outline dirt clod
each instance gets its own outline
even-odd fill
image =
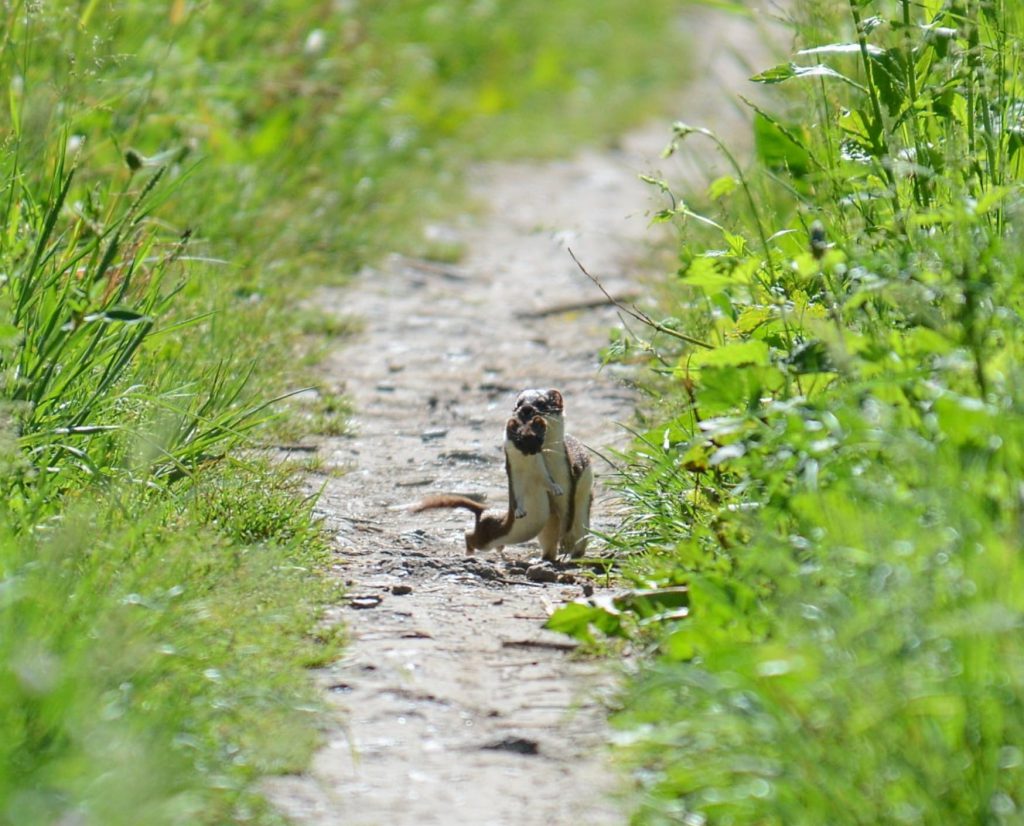
[[[361,610],[375,608],[381,604],[382,600],[380,596],[370,595],[372,596],[354,596],[349,599],[349,606],[354,609]]]
[[[557,582],[559,575],[556,571],[544,564],[537,564],[529,567],[525,573],[528,580],[532,582]]]
[[[535,755],[539,754],[539,744],[535,741],[527,738],[519,737],[508,737],[498,741],[484,745],[480,748],[486,750],[505,751],[525,755]]]

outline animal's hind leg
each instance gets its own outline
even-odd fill
[[[593,468],[587,467],[577,482],[575,493],[573,523],[568,529],[562,543],[562,550],[569,553],[573,558],[581,557],[585,552],[588,540],[590,519],[590,513],[593,496],[592,490],[593,482]]]
[[[552,561],[556,560],[561,530],[561,521],[558,513],[553,511],[548,520],[537,537],[542,550],[542,559]]]

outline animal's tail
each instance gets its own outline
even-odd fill
[[[453,508],[464,508],[473,512],[477,520],[486,509],[483,504],[465,496],[452,494],[440,494],[427,497],[411,508],[411,512],[419,512],[432,509]]]

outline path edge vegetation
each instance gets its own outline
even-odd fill
[[[0,20],[0,141],[0,458],[4,490],[0,554],[0,823],[167,824],[280,823],[253,787],[265,773],[302,770],[318,740],[315,698],[305,669],[338,655],[342,631],[319,623],[323,608],[340,597],[328,538],[321,532],[290,468],[265,460],[262,447],[318,429],[345,429],[341,386],[325,386],[290,408],[279,402],[308,383],[319,349],[347,334],[350,321],[301,308],[316,285],[337,284],[387,251],[449,255],[418,234],[424,221],[451,208],[463,164],[476,158],[565,150],[614,132],[656,106],[680,75],[673,3],[532,2],[366,4],[269,0],[241,18],[230,4],[109,0],[54,5],[8,0]]]
[[[615,716],[620,755],[637,779],[637,824],[875,824],[1018,823],[1024,815],[1024,497],[1024,346],[1021,221],[1024,216],[1024,10],[1010,2],[853,0],[790,4],[787,21],[796,44],[792,58],[750,78],[777,91],[771,105],[751,105],[756,155],[750,164],[736,163],[726,142],[700,124],[674,124],[666,156],[692,141],[724,155],[728,171],[696,193],[669,179],[655,181],[666,202],[660,218],[680,231],[676,259],[644,335],[615,335],[607,357],[646,365],[648,400],[633,449],[620,458],[620,488],[633,516],[605,540],[637,586],[634,594],[610,604],[577,603],[557,611],[548,625],[587,640],[621,640],[642,655]]]

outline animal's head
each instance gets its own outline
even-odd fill
[[[514,407],[514,415],[522,422],[528,422],[536,416],[542,416],[547,423],[562,417],[564,410],[564,403],[562,395],[557,389],[549,388],[545,389],[527,389],[520,392],[516,399]]]
[[[543,416],[537,414],[523,421],[516,416],[511,417],[506,424],[506,439],[511,442],[518,451],[526,455],[534,455],[541,452],[547,430],[547,424]]]

